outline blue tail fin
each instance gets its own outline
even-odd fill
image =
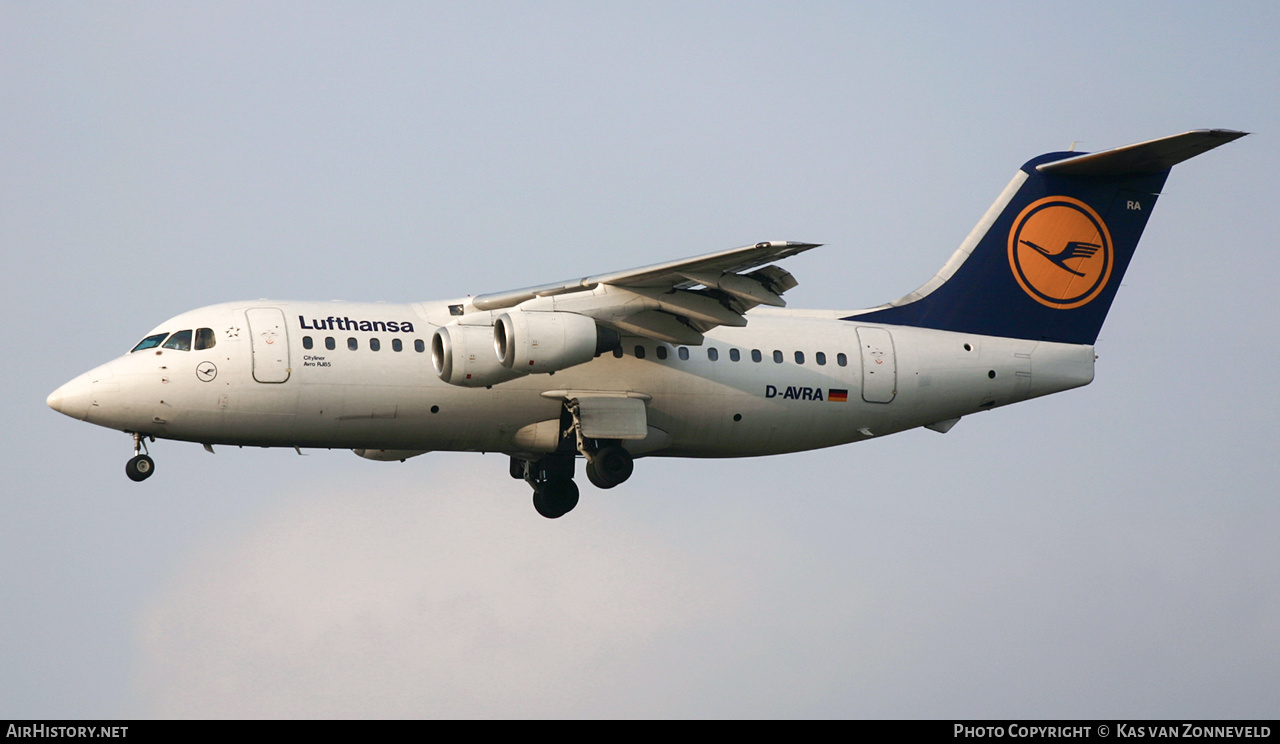
[[[1247,134],[1228,130],[1198,130],[1095,154],[1061,152],[1042,155],[1026,163],[945,267],[927,284],[897,302],[858,314],[848,319],[988,335],[1093,345],[1171,166]]]

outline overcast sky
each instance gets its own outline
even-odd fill
[[[1273,232],[1280,123],[1280,7],[1273,2],[887,4],[842,2],[76,3],[0,1],[0,229],[6,436],[0,530],[0,717],[490,716],[783,717],[1273,717],[1280,706],[1280,471],[1277,455],[1280,255]],[[215,302],[257,298],[413,301],[509,289],[780,238],[826,244],[785,263],[801,285],[787,294],[792,307],[861,308],[898,298],[933,276],[1025,159],[1056,149],[1098,150],[1208,126],[1256,133],[1175,168],[1098,342],[1097,380],[1087,388],[967,418],[946,435],[920,429],[853,446],[780,457],[716,461],[642,459],[631,481],[607,493],[584,486],[580,507],[556,522],[539,518],[501,455],[430,454],[401,464],[366,462],[345,451],[240,450],[158,441],[156,477],[137,485],[124,476],[130,438],[49,411],[44,397],[68,379],[121,353],[170,315]]]

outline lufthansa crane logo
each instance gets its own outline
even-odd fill
[[[1114,265],[1114,252],[1109,230],[1097,212],[1081,201],[1066,196],[1052,196],[1035,201],[1019,214],[1009,234],[1009,262],[1014,276],[1024,291],[1039,303],[1057,309],[1070,309],[1083,306],[1095,299],[1107,285]]]

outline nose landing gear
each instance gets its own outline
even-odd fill
[[[132,433],[134,441],[134,457],[127,462],[125,470],[127,475],[132,481],[140,482],[148,478],[154,472],[155,466],[153,459],[144,452],[146,448],[144,439],[140,433]]]

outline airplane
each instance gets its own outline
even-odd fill
[[[346,449],[374,461],[402,461],[434,450],[507,453],[510,475],[532,485],[534,509],[545,518],[559,518],[577,506],[576,461],[581,457],[588,480],[600,489],[614,488],[631,477],[636,457],[728,458],[769,455],[836,446],[922,427],[945,434],[964,416],[1089,384],[1094,378],[1094,343],[1171,166],[1248,134],[1216,129],[1197,130],[1096,153],[1052,152],[1026,162],[942,269],[917,290],[884,305],[853,311],[788,309],[782,295],[799,283],[775,262],[818,247],[810,242],[772,241],[637,268],[471,297],[404,304],[272,301],[231,302],[192,310],[161,323],[125,354],[67,382],[47,397],[47,405],[67,416],[130,434],[135,447],[125,474],[142,482],[156,470],[146,444],[159,438],[213,445]]]

